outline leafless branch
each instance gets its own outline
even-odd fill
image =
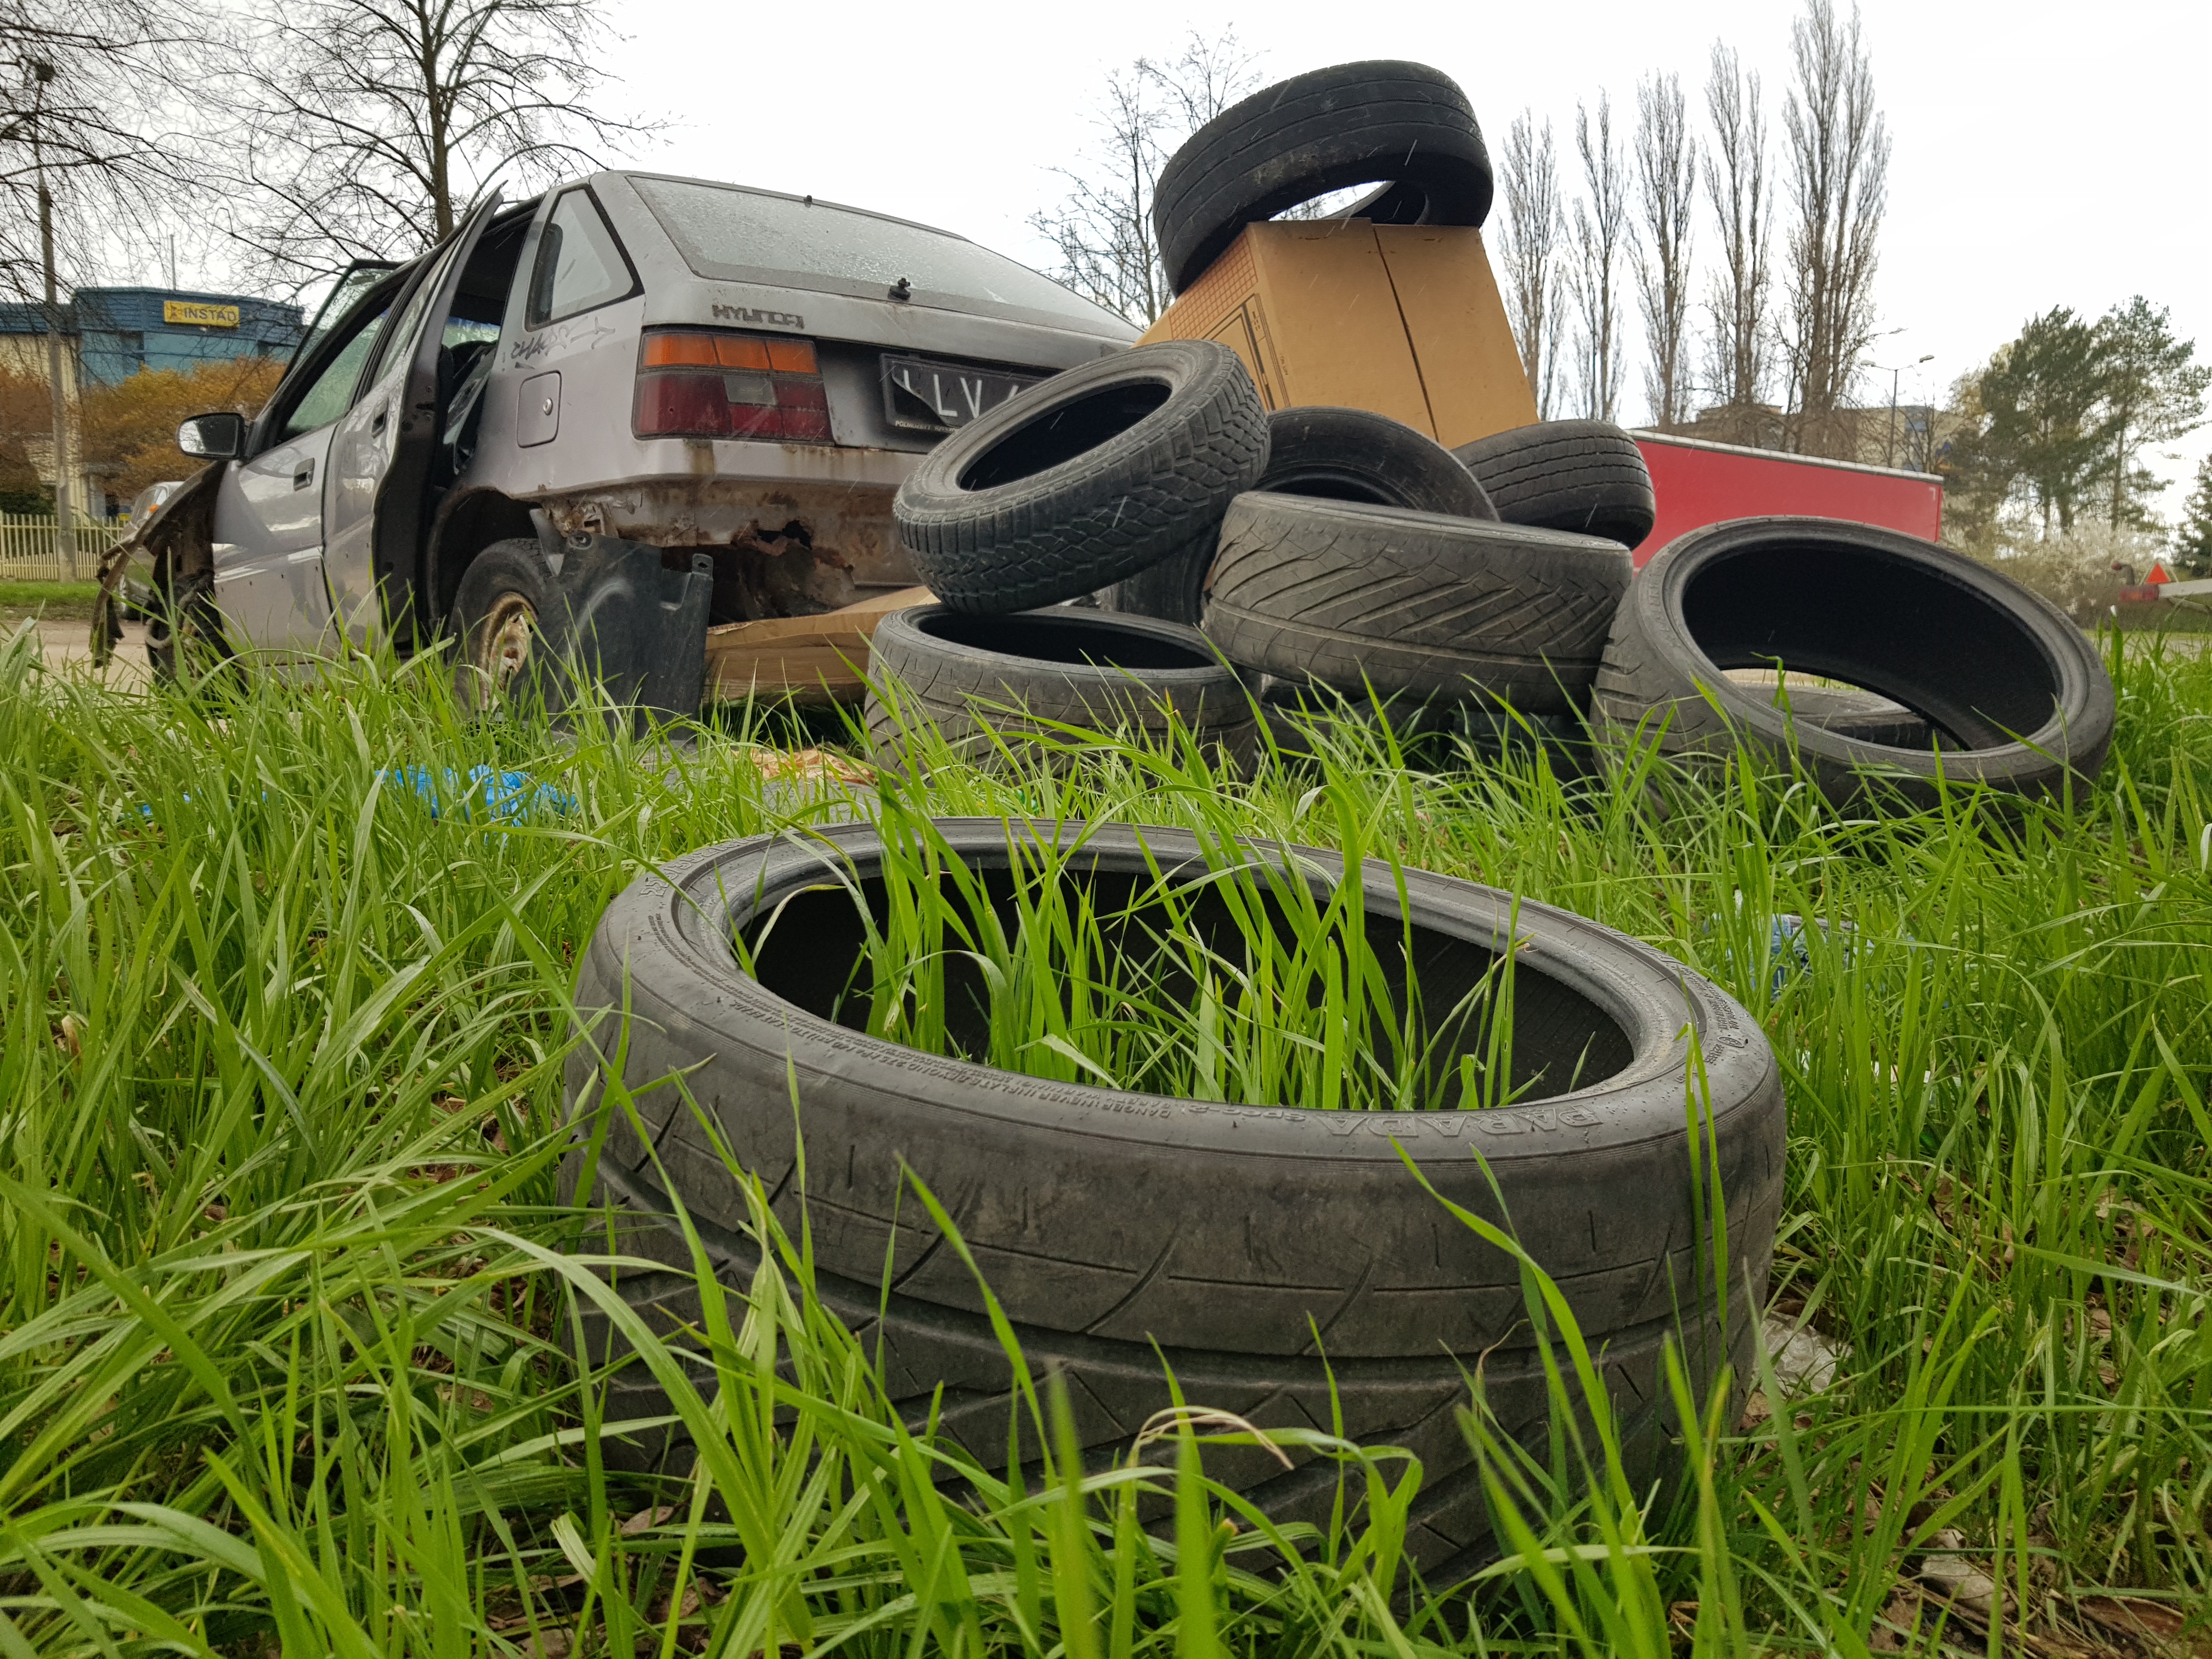
[[[1241,47],[1232,28],[1210,41],[1193,30],[1179,56],[1169,61],[1141,58],[1109,75],[1094,118],[1098,137],[1073,167],[1054,169],[1067,182],[1068,191],[1058,206],[1030,215],[1030,225],[1052,245],[1059,257],[1053,275],[1102,306],[1142,326],[1158,318],[1170,297],[1151,223],[1152,202],[1159,169],[1181,141],[1254,88],[1256,57]]]
[[[1555,407],[1570,280],[1565,268],[1567,226],[1561,200],[1553,128],[1547,119],[1540,130],[1525,109],[1510,125],[1501,154],[1500,187],[1504,213],[1495,231],[1504,280],[1506,305],[1526,376],[1542,417],[1551,418]]]
[[[1767,136],[1759,75],[1744,70],[1735,51],[1717,42],[1711,50],[1705,97],[1711,133],[1705,170],[1706,193],[1718,230],[1721,258],[1708,287],[1709,336],[1707,382],[1724,407],[1748,413],[1765,399],[1771,374],[1769,249],[1772,187],[1766,173]]]
[[[1609,97],[1601,93],[1595,124],[1586,106],[1577,106],[1577,137],[1587,197],[1575,201],[1572,217],[1576,258],[1572,285],[1578,313],[1577,347],[1583,406],[1587,417],[1610,421],[1615,418],[1624,366],[1621,313],[1617,289],[1620,265],[1630,251],[1634,233],[1627,209],[1628,182],[1625,159],[1612,131]]]
[[[1864,363],[1875,319],[1872,297],[1878,234],[1885,205],[1889,140],[1875,101],[1869,57],[1863,45],[1856,4],[1847,22],[1838,15],[1832,0],[1806,0],[1805,10],[1791,27],[1793,84],[1784,111],[1789,185],[1795,216],[1788,240],[1786,349],[1797,404],[1796,447],[1811,453],[1842,453],[1850,444],[1836,416]]]
[[[360,257],[407,257],[441,240],[494,185],[524,191],[601,164],[602,152],[632,143],[653,127],[595,110],[592,100],[608,83],[599,69],[607,33],[593,0],[270,0],[256,17],[247,68],[236,84],[237,152],[252,203],[232,232],[263,276],[297,288]]]
[[[1686,349],[1690,305],[1692,225],[1698,160],[1688,131],[1686,101],[1678,76],[1647,76],[1638,87],[1638,117],[1634,150],[1644,245],[1637,255],[1640,301],[1649,348],[1644,385],[1655,424],[1670,427],[1688,418],[1690,381]]]

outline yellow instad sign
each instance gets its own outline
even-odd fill
[[[166,299],[163,303],[163,319],[165,323],[234,328],[240,325],[240,307],[234,306]]]

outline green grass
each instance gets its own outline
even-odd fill
[[[95,582],[37,581],[0,580],[0,613],[41,611],[49,617],[89,617],[99,589]]]
[[[1571,907],[1662,945],[1733,990],[1772,1037],[1790,1095],[1790,1170],[1774,1291],[1844,1354],[1832,1387],[1789,1400],[1771,1374],[1684,1409],[1686,1480],[1654,1499],[1608,1462],[1605,1419],[1532,1459],[1469,1405],[1506,1555],[1472,1588],[1414,1583],[1399,1550],[1418,1469],[1385,1449],[1321,1445],[1346,1470],[1340,1525],[1286,1537],[1204,1478],[1209,1441],[1238,1432],[1201,1410],[1161,1422],[1146,1460],[1076,1478],[1063,1461],[1014,1486],[896,1419],[866,1353],[811,1297],[805,1243],[777,1234],[756,1191],[764,1266],[689,1342],[716,1389],[641,1328],[633,1333],[703,1449],[696,1479],[656,1485],[604,1466],[604,1390],[565,1346],[563,1308],[605,1291],[590,1265],[605,1235],[554,1200],[572,963],[604,904],[641,869],[703,842],[850,811],[837,785],[767,781],[743,726],[680,746],[460,720],[432,672],[363,662],[307,690],[257,685],[221,700],[120,694],[45,673],[21,640],[0,657],[0,1647],[11,1653],[848,1653],[1282,1654],[1863,1652],[1885,1618],[1912,1650],[1984,1647],[1975,1620],[1912,1587],[1930,1560],[1967,1560],[2002,1587],[1998,1650],[2094,1651],[2094,1595],[2116,1588],[2188,1613],[2212,1600],[2212,1324],[2205,1316],[2212,1217],[2212,662],[2137,644],[2116,659],[2122,726],[2103,783],[2071,805],[2008,810],[1962,796],[1907,819],[1831,813],[1797,777],[1744,760],[1713,779],[1577,785],[1535,757],[1429,775],[1350,733],[1313,764],[1226,779],[1175,746],[929,765],[914,803],[939,812],[1147,821],[1324,847],[1342,844]],[[435,817],[388,769],[528,769],[577,804],[509,822],[449,794]],[[1530,1304],[1562,1333],[1560,1400],[1582,1389],[1571,1323],[1532,1264]],[[1802,968],[1769,955],[1769,916],[1813,916]],[[1052,1388],[1021,1406],[1057,1445]],[[1167,1519],[1139,1527],[1138,1489],[1159,1489]]]
[[[1235,802],[1198,799],[1200,867],[1168,865],[1146,848],[1145,872],[1129,883],[1099,880],[1091,870],[1095,826],[1011,819],[987,869],[963,855],[927,814],[930,803],[891,785],[875,806],[883,858],[870,880],[833,863],[821,884],[843,890],[854,905],[863,943],[839,1006],[865,1010],[863,1030],[878,1038],[1032,1076],[1199,1100],[1362,1110],[1481,1108],[1510,1100],[1512,944],[1455,1007],[1425,1007],[1405,966],[1415,955],[1402,866],[1370,801],[1338,799],[1332,844],[1352,867],[1375,854],[1401,895],[1399,919],[1373,915],[1359,883],[1316,884],[1301,847],[1255,842]],[[747,972],[776,933],[781,909],[734,943]]]

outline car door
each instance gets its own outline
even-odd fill
[[[384,332],[366,390],[338,422],[332,434],[324,495],[325,546],[322,565],[337,629],[356,646],[366,647],[410,617],[412,586],[423,528],[424,497],[441,432],[440,358],[448,315],[465,268],[499,204],[495,191],[473,210],[444,249],[427,261],[421,276],[398,301],[396,319]]]
[[[319,324],[295,363],[305,383],[281,386],[265,420],[257,423],[258,452],[231,464],[214,504],[212,559],[216,602],[238,645],[281,657],[295,657],[325,649],[331,638],[331,608],[323,572],[325,473],[335,423],[344,412],[379,339],[387,306],[375,295],[374,282],[360,285],[349,296],[354,305],[331,324],[334,338]]]

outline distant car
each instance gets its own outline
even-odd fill
[[[1127,348],[1136,334],[1123,320],[1025,267],[955,234],[857,209],[712,181],[606,171],[512,207],[488,200],[431,253],[404,265],[357,264],[340,280],[259,416],[211,415],[185,423],[179,444],[218,465],[169,501],[138,553],[179,614],[218,617],[230,639],[267,653],[307,658],[380,637],[409,652],[452,629],[465,638],[501,631],[483,618],[454,614],[464,572],[484,548],[514,539],[595,534],[712,556],[714,623],[817,612],[915,580],[890,520],[891,496],[918,457],[952,430],[1060,369]]]

